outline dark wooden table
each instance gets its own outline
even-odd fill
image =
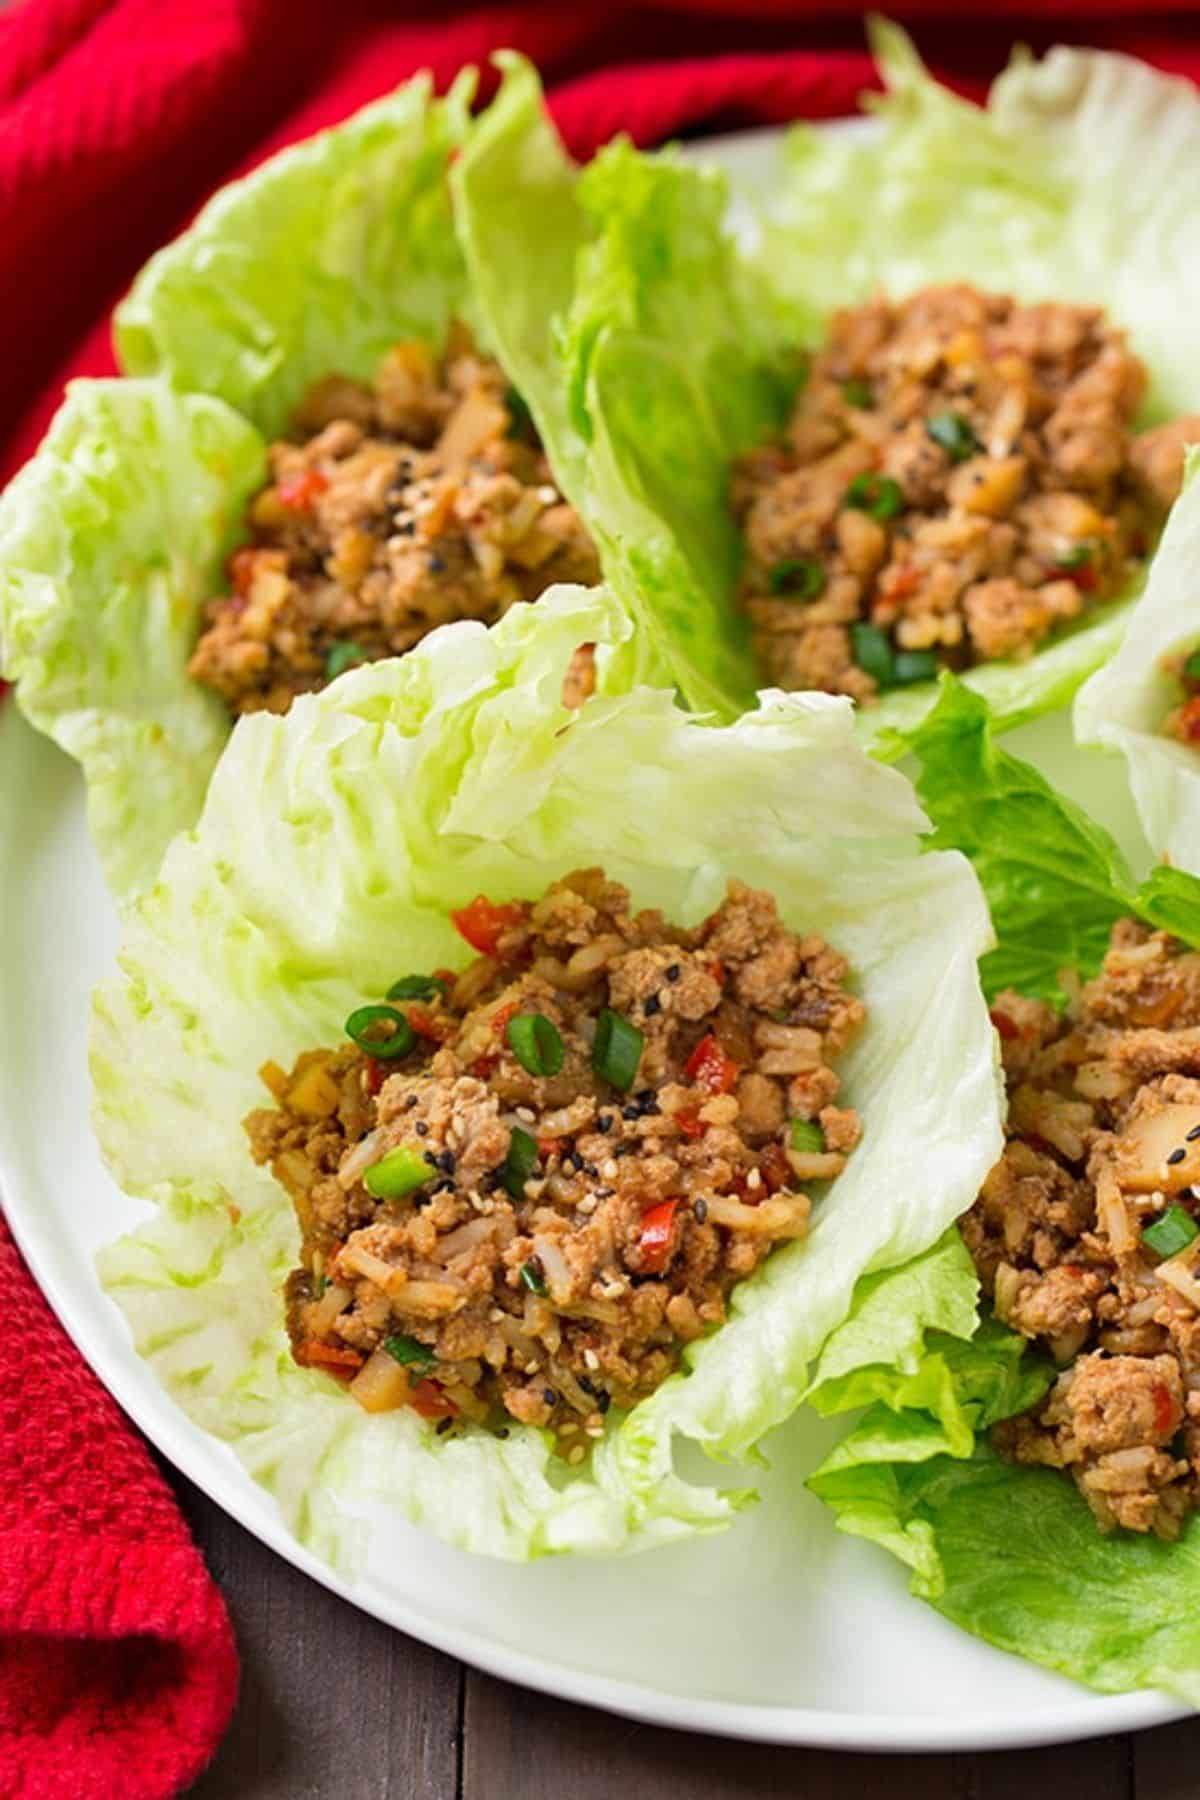
[[[646,1727],[519,1689],[471,1670],[361,1614],[274,1555],[181,1478],[172,1476],[182,1504],[232,1611],[243,1660],[242,1692],[233,1723],[216,1760],[191,1792],[192,1800],[769,1800],[1087,1800],[1196,1800],[1200,1795],[1200,1719],[1138,1735],[1035,1751],[980,1755],[865,1756],[758,1746]]]

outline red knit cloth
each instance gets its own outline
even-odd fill
[[[70,373],[111,373],[107,311],[145,257],[221,182],[429,66],[443,87],[461,66],[507,44],[531,54],[546,76],[551,108],[570,148],[582,158],[620,129],[645,146],[688,128],[722,129],[847,113],[873,77],[854,8],[793,0],[662,0],[654,7],[565,5],[559,0],[470,8],[313,0],[26,0],[0,18],[0,428],[0,473],[7,474],[33,449]],[[171,1496],[141,1442],[54,1322],[0,1220],[0,1492],[0,1800],[165,1800],[193,1780],[217,1745],[233,1704],[238,1670],[228,1619]],[[1174,71],[1200,78],[1200,23],[1192,0],[1168,0],[1151,14],[1127,0],[1056,0],[1027,8],[1002,0],[959,11],[937,0],[888,8],[910,25],[935,70],[975,96],[1018,38],[1040,48],[1057,39],[1121,48]]]

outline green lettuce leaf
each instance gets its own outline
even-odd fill
[[[334,370],[366,376],[390,346],[408,334],[440,342],[451,315],[472,315],[466,272],[454,232],[446,166],[467,130],[471,79],[465,76],[442,101],[421,77],[337,127],[283,153],[217,195],[183,235],[152,259],[116,313],[118,357],[131,380],[75,383],[44,444],[0,500],[0,663],[28,717],[83,763],[92,831],[108,883],[119,898],[148,884],[173,833],[193,823],[230,724],[226,709],[185,672],[205,601],[224,589],[223,558],[237,540],[246,501],[266,477],[265,439],[279,430],[309,382]]]
[[[581,174],[566,155],[545,113],[533,71],[514,58],[500,58],[509,69],[503,89],[456,164],[453,176],[461,231],[488,337],[532,409],[558,477],[599,543],[606,580],[644,631],[644,641],[691,706],[728,719],[752,703],[755,682],[745,623],[730,602],[740,559],[740,538],[726,503],[729,462],[781,423],[796,383],[795,337],[723,228],[728,188],[719,172],[691,167],[673,152],[644,156],[620,139],[605,148]]]
[[[720,1460],[743,1458],[804,1396],[820,1347],[846,1316],[859,1278],[918,1257],[972,1198],[1001,1144],[998,1074],[975,962],[990,938],[979,886],[961,856],[921,852],[924,818],[906,781],[855,747],[850,703],[825,696],[772,696],[735,726],[714,729],[678,708],[668,687],[595,697],[576,715],[561,708],[561,677],[579,641],[619,649],[633,627],[608,594],[560,588],[534,608],[513,609],[493,632],[467,623],[439,630],[407,657],[355,670],[284,717],[243,718],[215,773],[198,827],[172,844],[156,885],[129,910],[116,976],[96,991],[91,1046],[97,1136],[122,1187],[159,1203],[159,1215],[102,1259],[103,1277],[128,1314],[136,1340],[185,1410],[232,1441],[301,1536],[344,1565],[364,1548],[363,1504],[404,1512],[463,1546],[509,1557],[629,1549],[728,1524],[746,1493],[687,1481],[672,1468],[672,1440],[683,1435]],[[478,893],[531,896],[572,867],[599,862],[631,887],[636,902],[691,921],[711,910],[731,873],[774,891],[789,921],[825,932],[850,957],[870,1018],[843,1065],[845,1097],[864,1117],[864,1141],[818,1204],[810,1236],[778,1252],[734,1294],[728,1324],[687,1353],[686,1369],[610,1429],[587,1472],[567,1472],[532,1428],[440,1439],[410,1412],[368,1418],[325,1377],[288,1361],[277,1284],[298,1241],[286,1197],[248,1155],[240,1121],[262,1098],[257,1067],[338,1038],[347,1011],[409,968],[464,960],[446,913]]]
[[[1090,680],[1077,696],[1074,718],[1077,740],[1122,752],[1143,829],[1153,850],[1176,868],[1200,875],[1200,759],[1195,750],[1162,735],[1163,720],[1181,697],[1178,682],[1163,671],[1164,660],[1189,652],[1200,643],[1200,593],[1196,579],[1200,540],[1200,449],[1188,451],[1184,490],[1172,511],[1151,568],[1147,588],[1132,615],[1129,632],[1117,653]]]
[[[217,395],[243,412],[269,438],[283,431],[300,397],[314,380],[333,372],[366,379],[395,342],[410,336],[441,345],[452,316],[470,316],[468,284],[454,228],[447,176],[448,163],[467,135],[475,75],[467,70],[443,100],[432,98],[430,77],[420,76],[343,123],[273,157],[250,175],[219,190],[188,229],[149,261],[115,314],[114,335],[119,364],[126,375],[159,375],[179,389]]]
[[[0,663],[30,721],[81,763],[87,780],[89,824],[109,885],[120,894],[149,878],[174,831],[197,816],[213,766],[229,733],[228,713],[216,697],[184,676],[202,605],[223,586],[222,561],[238,535],[243,504],[265,477],[265,444],[250,423],[216,399],[176,396],[152,381],[75,381],[38,454],[0,496]]]
[[[1113,922],[1129,913],[1200,946],[1200,881],[1180,870],[1159,866],[1139,885],[1113,839],[1079,808],[1059,794],[1031,765],[997,747],[986,701],[950,675],[942,675],[937,703],[919,727],[904,734],[892,748],[918,757],[917,790],[934,827],[931,844],[960,850],[970,858],[986,892],[998,942],[982,960],[981,973],[988,996],[1006,987],[1060,1002],[1059,970],[1068,968],[1090,977],[1101,964]]]
[[[793,316],[806,306],[819,322],[838,306],[861,303],[881,287],[901,295],[928,283],[964,280],[1033,301],[1053,298],[1102,304],[1127,331],[1150,376],[1146,423],[1200,407],[1200,317],[1191,301],[1200,278],[1200,250],[1187,197],[1200,150],[1200,104],[1193,86],[1118,55],[1058,47],[1038,63],[1021,52],[993,86],[986,109],[961,100],[932,79],[903,32],[877,20],[871,36],[888,94],[872,104],[873,134],[798,128],[790,135],[788,178],[762,202],[762,242],[756,260]],[[964,682],[987,699],[999,729],[1066,705],[1080,684],[1114,653],[1128,625],[1136,582],[1126,597],[1097,610],[1027,662],[985,664],[966,673]],[[933,686],[921,684],[862,712],[858,728],[871,743],[890,728],[910,729],[934,701]]]
[[[834,1510],[839,1529],[882,1545],[911,1569],[911,1588],[954,1623],[991,1643],[1108,1692],[1155,1686],[1200,1705],[1200,1520],[1194,1519],[1174,1545],[1121,1532],[1102,1538],[1081,1495],[1060,1473],[1005,1464],[982,1436],[993,1423],[1037,1403],[1054,1374],[1030,1355],[1023,1339],[988,1320],[970,1342],[939,1329],[953,1254],[948,1242],[925,1258],[925,1282],[937,1298],[915,1316],[927,1331],[924,1354],[916,1366],[865,1365],[813,1397],[826,1413],[867,1404],[867,1411],[806,1484]],[[906,1337],[913,1331],[913,1269],[883,1277],[872,1297],[877,1312],[892,1308]],[[957,1279],[963,1301],[975,1291],[971,1263],[959,1244]]]

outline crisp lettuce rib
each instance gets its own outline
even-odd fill
[[[1189,450],[1184,491],[1171,512],[1142,597],[1132,615],[1128,634],[1114,657],[1089,680],[1076,699],[1074,719],[1077,739],[1123,753],[1142,826],[1151,848],[1174,867],[1200,875],[1200,757],[1194,749],[1163,735],[1162,726],[1181,693],[1177,682],[1163,670],[1167,659],[1190,653],[1200,641],[1200,450]]]
[[[1062,1473],[1006,1464],[988,1447],[988,1427],[1037,1403],[1055,1373],[1022,1339],[988,1319],[975,1328],[978,1278],[956,1230],[937,1246],[908,1266],[861,1283],[847,1321],[825,1344],[809,1398],[826,1415],[867,1409],[807,1483],[834,1511],[839,1529],[881,1544],[909,1567],[912,1589],[958,1625],[1003,1648],[1109,1692],[1158,1686],[1200,1706],[1200,1517],[1172,1545],[1121,1531],[1101,1538],[1085,1500]],[[1038,773],[993,744],[985,703],[945,676],[937,705],[904,745],[919,758],[918,792],[935,828],[929,842],[969,854],[985,889],[999,942],[981,965],[987,991],[1007,986],[1061,1000],[1056,971],[1066,965],[1089,977],[1100,966],[1112,922],[1129,913],[1200,946],[1200,880],[1163,867],[1138,886],[1109,836],[1056,794]]]
[[[595,698],[574,716],[560,706],[561,677],[579,641],[617,649],[632,629],[621,606],[604,593],[562,588],[491,630],[465,623],[436,632],[405,658],[360,669],[279,717],[242,719],[216,771],[198,827],[171,846],[156,885],[129,910],[117,975],[96,991],[91,1047],[97,1136],[122,1187],[159,1202],[159,1215],[101,1259],[105,1283],[127,1312],[137,1343],[187,1412],[231,1440],[304,1538],[344,1565],[363,1544],[354,1508],[375,1499],[469,1548],[507,1557],[632,1549],[728,1524],[747,1494],[685,1481],[671,1467],[672,1439],[685,1435],[720,1460],[742,1457],[802,1399],[820,1346],[846,1315],[856,1279],[921,1254],[971,1198],[1001,1145],[998,1070],[975,965],[989,932],[978,884],[961,856],[920,853],[924,818],[906,781],[855,747],[849,702],[830,697],[767,695],[739,724],[717,730],[679,709],[668,687]],[[851,958],[869,1022],[843,1064],[845,1098],[864,1118],[864,1142],[819,1204],[809,1238],[779,1251],[735,1293],[727,1325],[686,1354],[687,1368],[609,1430],[590,1473],[569,1480],[542,1433],[517,1426],[505,1442],[475,1428],[446,1441],[409,1411],[370,1418],[322,1374],[296,1369],[287,1354],[278,1284],[299,1243],[286,1195],[249,1157],[240,1121],[261,1098],[257,1067],[339,1038],[346,1013],[405,968],[461,962],[465,954],[446,913],[478,893],[531,896],[573,867],[601,862],[635,897],[687,922],[705,916],[734,874],[775,893],[790,924],[822,931]]]

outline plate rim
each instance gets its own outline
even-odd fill
[[[893,1712],[847,1712],[796,1705],[764,1704],[699,1697],[625,1681],[538,1656],[473,1628],[444,1623],[411,1603],[347,1581],[293,1536],[266,1493],[263,1515],[246,1518],[221,1494],[220,1464],[233,1450],[192,1422],[155,1378],[141,1380],[145,1366],[129,1341],[123,1354],[106,1343],[100,1316],[75,1318],[68,1282],[55,1267],[52,1236],[40,1238],[36,1200],[24,1203],[6,1108],[0,1096],[0,1206],[17,1245],[60,1325],[93,1373],[149,1442],[216,1506],[276,1554],[357,1609],[481,1671],[520,1686],[648,1724],[747,1741],[874,1754],[984,1752],[1036,1747],[1149,1728],[1192,1715],[1190,1707],[1154,1690],[1105,1695],[1078,1684],[1078,1697],[1058,1702],[1033,1721],[994,1722],[912,1719]],[[688,161],[737,159],[780,145],[788,127],[774,126],[691,139],[679,148]],[[858,117],[823,122],[820,129],[843,133],[872,130],[875,122]],[[0,719],[0,739],[13,728]],[[14,695],[4,711],[18,712]],[[96,1280],[97,1296],[107,1299]]]

